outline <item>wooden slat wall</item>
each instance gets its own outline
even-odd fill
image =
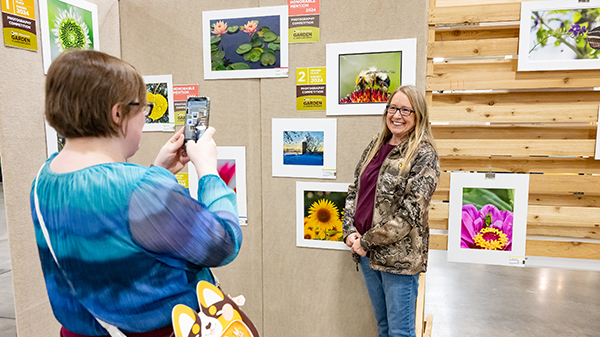
[[[443,170],[430,212],[430,227],[436,230],[448,230],[450,171],[480,171],[530,173],[527,240],[527,255],[600,260],[600,227],[600,161],[594,160],[596,133],[600,93],[591,89],[600,86],[600,70],[586,70],[517,72],[518,39],[521,0],[430,0],[427,75],[427,95],[431,119]],[[431,235],[430,249],[447,249],[447,235]],[[434,62],[434,57],[445,60]]]

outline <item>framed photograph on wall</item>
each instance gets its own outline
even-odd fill
[[[99,50],[99,35],[97,5],[83,0],[39,0],[40,12],[40,28],[42,40],[42,54],[43,58],[44,74],[47,74],[48,69],[53,60],[65,50],[74,48],[78,49],[95,50]]]
[[[288,77],[288,6],[274,6],[267,7],[209,11],[202,12],[203,55],[204,67],[204,79],[226,79]]]
[[[154,104],[151,114],[146,118],[146,122],[142,131],[174,131],[175,121],[174,109],[173,88],[172,75],[155,75],[153,76],[143,76],[147,90],[147,101]]]
[[[416,84],[416,39],[409,39],[326,44],[327,80],[326,95],[327,115],[378,115],[383,114],[389,93],[402,85]]]
[[[247,225],[247,200],[246,177],[246,158],[245,147],[241,146],[220,146],[216,148],[218,152],[217,159],[217,168],[219,176],[223,179],[226,184],[235,191],[237,199],[238,210],[240,225]],[[198,176],[194,165],[190,162],[188,166],[189,187],[190,193],[193,198],[197,198],[198,184]]]
[[[272,119],[272,177],[292,177],[336,179],[336,132],[337,120],[330,118],[323,118],[319,119]]]
[[[296,243],[298,247],[305,247],[350,250],[343,241],[343,230],[342,226],[345,201],[347,195],[349,183],[296,182],[296,222],[297,226],[296,235]]]
[[[518,71],[566,70],[589,69],[600,69],[600,0],[579,1],[575,0],[555,0],[551,1],[544,1],[522,2],[521,9],[518,61]]]
[[[450,200],[448,234],[448,261],[503,265],[523,265],[525,256],[528,198],[529,174],[508,174],[452,172],[450,183]]]

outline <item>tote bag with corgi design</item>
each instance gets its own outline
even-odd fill
[[[220,288],[206,281],[200,281],[197,286],[197,294],[200,310],[197,314],[193,309],[185,305],[179,304],[174,307],[172,313],[172,320],[175,337],[259,337],[258,333],[254,325],[244,313],[240,310],[239,306],[244,304],[244,300],[243,296],[239,296],[233,299],[223,293]]]

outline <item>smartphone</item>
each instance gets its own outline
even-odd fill
[[[197,141],[202,135],[208,127],[210,106],[210,99],[207,97],[188,97],[187,102],[184,130],[185,141],[192,140]]]

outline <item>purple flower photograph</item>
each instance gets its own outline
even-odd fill
[[[509,211],[501,211],[493,205],[485,205],[480,211],[472,204],[462,206],[461,248],[496,250],[511,251],[512,245],[513,221],[513,213]]]
[[[461,248],[491,250],[508,251],[512,251],[513,225],[514,193],[514,189],[496,189],[474,188],[465,188],[463,191],[463,199],[461,223]]]

